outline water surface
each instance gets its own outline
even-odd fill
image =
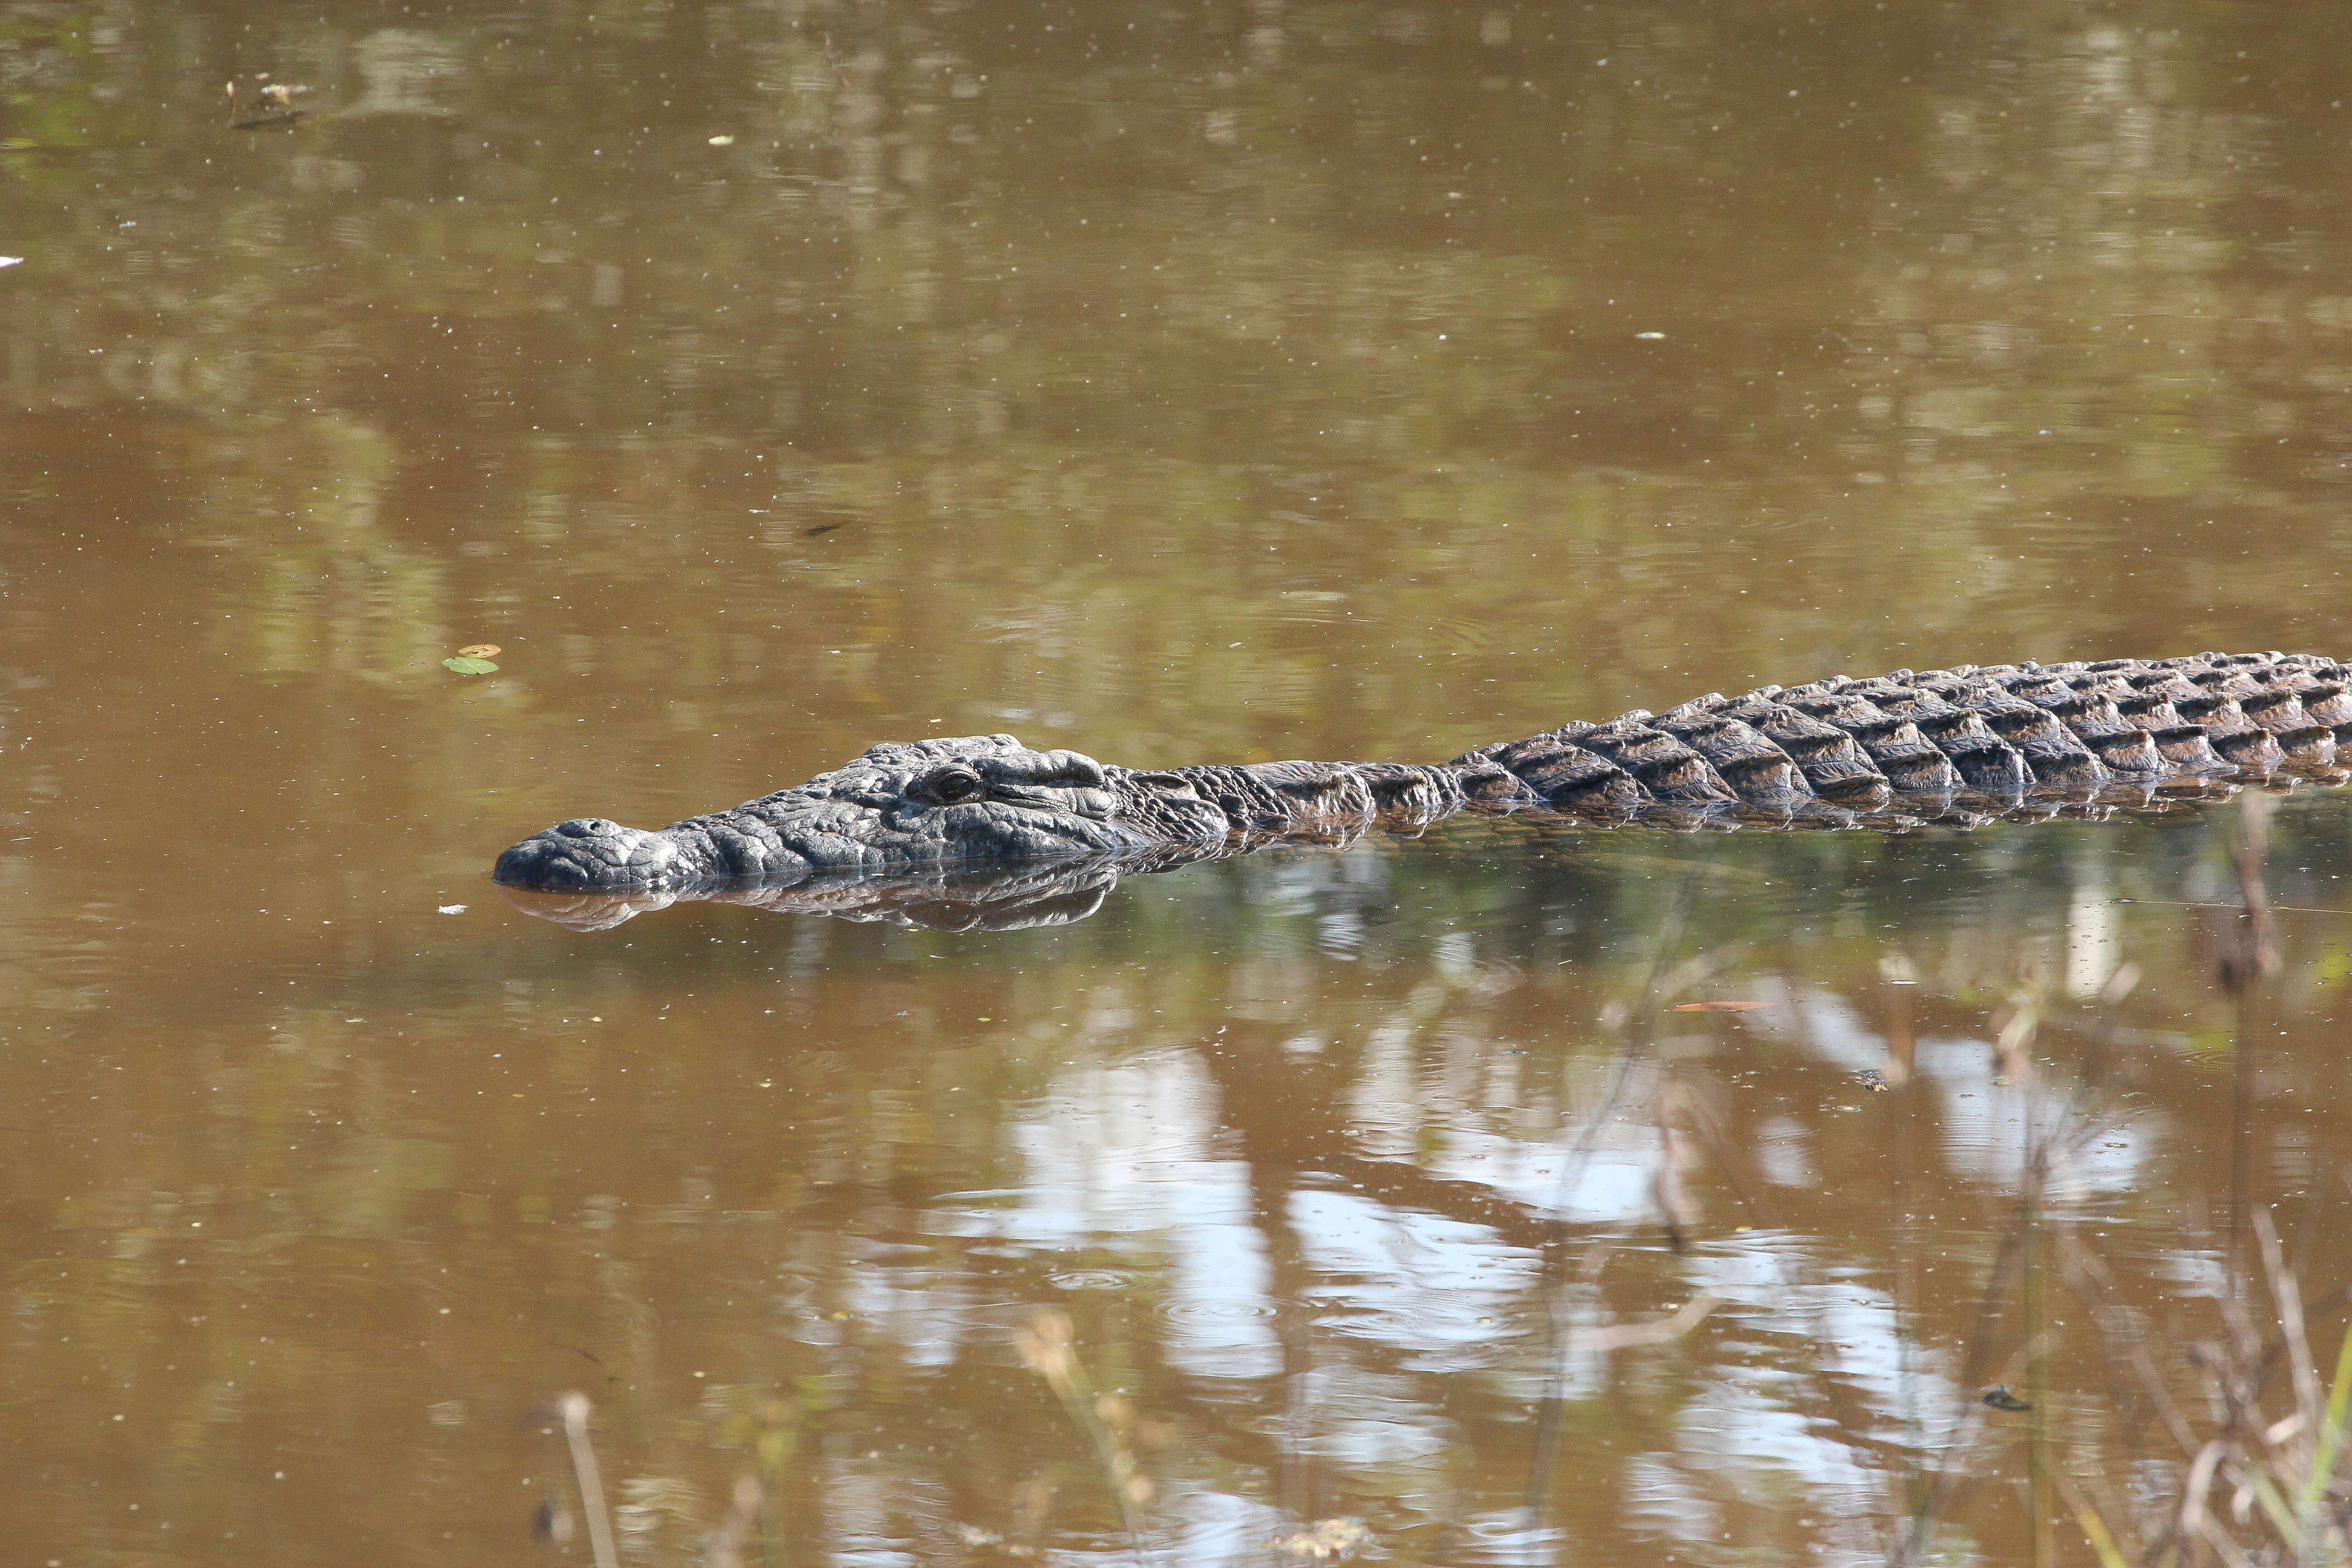
[[[1076,923],[965,933],[688,904],[580,933],[517,912],[486,879],[504,843],[574,814],[654,825],[802,780],[879,740],[1001,731],[1135,766],[1317,756],[1429,761],[1580,718],[1841,671],[2266,647],[2338,652],[2352,437],[2352,57],[2333,7],[1622,4],[1590,6],[653,4],[1,5],[0,300],[0,1087],[7,1098],[0,1495],[27,1562],[104,1564],[588,1561],[553,1400],[584,1393],[625,1562],[691,1563],[753,1477],[747,1563],[1118,1562],[1137,1552],[1106,1470],[1126,1454],[1140,1549],[1162,1563],[1312,1562],[1302,1531],[1395,1563],[1644,1563],[2089,1561],[2061,1479],[2128,1532],[2182,1464],[2128,1352],[2206,1421],[2188,1342],[2217,1338],[2227,1301],[2274,1326],[2251,1215],[2273,1213],[2332,1366],[2346,1154],[2347,803],[2293,796],[2272,824],[2283,964],[2247,1013],[2219,986],[2235,811],[1919,836],[1582,834],[1512,822],[1127,878]],[[1055,1310],[1108,1415],[1076,1419],[1021,1349]],[[239,131],[265,75],[314,118]],[[1602,1351],[1591,1332],[1674,1318],[1680,1336]],[[499,669],[463,678],[440,661],[483,642]]]

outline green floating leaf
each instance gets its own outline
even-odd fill
[[[445,668],[462,675],[478,675],[495,672],[499,667],[494,662],[486,658],[462,655],[446,658],[442,661]]]

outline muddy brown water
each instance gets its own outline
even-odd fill
[[[2300,791],[2270,821],[2282,965],[2247,1011],[2221,989],[2235,809],[1919,836],[1592,834],[1508,822],[1128,878],[1068,924],[963,932],[692,904],[580,933],[518,911],[486,877],[504,843],[580,813],[653,825],[798,781],[881,739],[1001,731],[1136,765],[1319,756],[1432,760],[1578,718],[1843,670],[2264,647],[2343,652],[2352,435],[2352,47],[2335,6],[2109,6],[585,4],[468,6],[0,4],[0,1503],[14,1563],[85,1565],[588,1563],[593,1550],[554,1402],[581,1393],[624,1563],[1660,1563],[2093,1561],[2081,1517],[2150,1542],[2186,1466],[2153,1388],[2201,1442],[2218,1417],[2189,1346],[2277,1327],[2255,1216],[2302,1275],[2320,1381],[2342,1332],[2352,802]],[[294,85],[302,123],[232,128],[226,82]],[[440,662],[496,643],[494,674]]]

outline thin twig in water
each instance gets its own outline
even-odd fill
[[[1088,1437],[1118,1508],[1139,1566],[1148,1562],[1139,1505],[1152,1497],[1152,1483],[1141,1474],[1126,1436],[1133,1415],[1120,1394],[1096,1393],[1074,1346],[1071,1320],[1057,1309],[1039,1308],[1014,1332],[1014,1344],[1024,1363],[1045,1379],[1076,1425]]]
[[[762,1490],[756,1477],[745,1473],[736,1480],[730,1512],[709,1539],[705,1550],[705,1568],[744,1568],[743,1549],[758,1524],[762,1504]]]
[[[2240,885],[2242,948],[2235,974],[2225,970],[2222,981],[2233,990],[2242,990],[2277,972],[2278,959],[2264,874],[2272,800],[2266,795],[2249,791],[2242,796],[2241,834],[2231,854]]]
[[[2069,1480],[2062,1468],[2053,1471],[2053,1478],[2067,1506],[2098,1556],[2103,1568],[2130,1568],[2129,1563],[2102,1516]]]
[[[2242,895],[2234,944],[2221,954],[2217,964],[2219,982],[2237,1002],[2236,1035],[2233,1052],[2233,1110],[2228,1272],[2233,1287],[2247,1275],[2245,1237],[2248,1206],[2252,1200],[2252,1123],[2256,1095],[2257,1062],[2256,1048],[2262,997],[2260,982],[2275,972],[2279,963],[2264,877],[2270,797],[2251,790],[2242,797],[2241,833],[2231,852]]]
[[[563,1395],[558,1404],[581,1496],[581,1500],[596,1568],[618,1568],[610,1520],[587,1425],[592,1404],[584,1394],[575,1392]]]
[[[2242,902],[2191,900],[2172,900],[2119,898],[2108,901],[2119,905],[2141,905],[2193,909],[2242,909]],[[2272,912],[2289,912],[2341,915],[2352,915],[2352,910],[2271,904],[2266,907]]]
[[[1718,1299],[1701,1292],[1669,1316],[1637,1323],[1614,1324],[1572,1331],[1569,1341],[1572,1352],[1596,1352],[1668,1342],[1686,1335],[1721,1302]]]
[[[1936,1530],[1968,1479],[1960,1461],[1969,1452],[1982,1416],[1977,1392],[1989,1379],[1995,1329],[2002,1316],[2012,1270],[2021,1272],[2028,1393],[2028,1455],[2032,1530],[2038,1559],[2052,1552],[2048,1532],[2051,1518],[2042,1365],[2041,1237],[2043,1200],[2053,1171],[2080,1150],[2104,1123],[2088,1102],[2101,1089],[2118,1026],[2118,1008],[2139,979],[2137,966],[2125,963],[2110,978],[2100,995],[2106,1024],[2094,1037],[2095,1048],[2053,1121],[2044,1124],[2028,1103],[2017,1212],[1989,1271],[1957,1388],[1951,1442],[1922,1492],[1915,1492],[1909,1535],[1891,1555],[1898,1564],[1924,1561]],[[2032,1094],[2039,1078],[2032,1057],[2044,1004],[2039,987],[2029,984],[2013,996],[1993,1048],[2000,1077]]]
[[[1569,1237],[1565,1214],[1601,1135],[1645,1054],[1660,1004],[1708,972],[1699,958],[1679,966],[1666,984],[1660,984],[1666,959],[1677,945],[1694,894],[1695,878],[1686,875],[1676,889],[1654,937],[1642,984],[1630,1009],[1618,1014],[1629,1027],[1609,1089],[1591,1116],[1572,1156],[1563,1162],[1552,1205],[1553,1226],[1541,1260],[1540,1276],[1546,1282],[1540,1296],[1545,1310],[1547,1380],[1529,1470],[1525,1507],[1531,1528],[1539,1528],[1559,1445],[1571,1348],[1568,1293],[1573,1288],[1563,1269]],[[1588,1269],[1596,1278],[1606,1247],[1596,1259],[1588,1254]]]
[[[2026,1113],[2021,1119],[2023,1140],[2020,1198],[2021,1223],[2024,1230],[2021,1288],[2027,1390],[2027,1446],[2029,1523],[2036,1568],[2050,1562],[2053,1555],[2047,1417],[2048,1410],[2047,1363],[2044,1330],[2042,1256],[2049,1149],[2033,1110],[2038,1085],[2026,1062]],[[2030,1004],[2038,1013],[2042,1000],[2036,994]]]

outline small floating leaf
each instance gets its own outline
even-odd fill
[[[462,655],[446,658],[442,661],[445,668],[462,675],[477,675],[491,673],[499,669],[499,665],[488,659]]]
[[[804,537],[814,537],[828,533],[845,525],[841,522],[832,522],[803,529],[803,533]]]
[[[2028,1411],[2033,1408],[2031,1403],[2018,1397],[2005,1384],[1989,1389],[1982,1396],[1982,1403],[1993,1408],[2011,1413]]]
[[[709,145],[721,147],[730,145],[734,142],[735,139],[732,135],[722,134],[709,137],[707,142]]]
[[[1704,1001],[1675,1005],[1668,1010],[1678,1012],[1741,1012],[1769,1007],[1776,1004],[1753,1001]]]
[[[457,651],[460,657],[483,659],[492,658],[501,651],[499,644],[478,643],[462,647]]]

